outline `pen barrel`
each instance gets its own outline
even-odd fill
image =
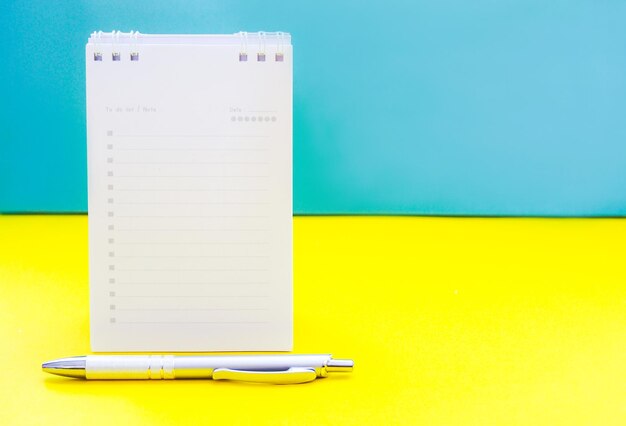
[[[156,379],[212,378],[214,369],[226,369],[263,372],[278,371],[285,371],[291,368],[311,368],[315,370],[317,376],[327,376],[326,364],[331,360],[331,355],[304,355],[228,356],[212,356],[134,355],[104,356],[91,355],[86,357],[86,379],[92,379],[111,380]]]
[[[104,379],[108,380],[117,379],[121,380],[144,379],[174,379],[174,356],[164,356],[159,355],[155,356],[87,356],[85,373],[87,379]]]

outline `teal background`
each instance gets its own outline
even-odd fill
[[[0,7],[0,212],[86,212],[86,174],[84,45],[91,30],[139,30],[146,33],[230,33],[242,30],[291,31],[295,50],[294,81],[294,208],[296,213],[366,213],[514,215],[625,215],[626,207],[626,2],[620,1],[359,1],[146,1],[110,0],[94,1],[3,1]]]

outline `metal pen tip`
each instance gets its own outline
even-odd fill
[[[80,357],[63,358],[42,363],[42,370],[48,373],[62,376],[78,378],[86,378],[86,356],[78,356]]]

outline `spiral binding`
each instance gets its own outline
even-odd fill
[[[116,62],[121,60],[121,53],[118,51],[113,50],[115,46],[119,41],[120,31],[114,31],[112,41],[113,39],[112,45],[112,61]]]
[[[248,62],[250,57],[250,36],[254,37],[257,50],[252,52],[252,57],[256,56],[256,62],[268,62],[267,50],[269,37],[272,37],[275,41],[275,52],[273,58],[275,62],[285,62],[285,56],[284,48],[288,45],[287,33],[279,32],[269,33],[261,31],[256,33],[250,33],[242,31],[231,36],[238,37],[240,46],[238,57],[239,62]],[[112,62],[120,62],[125,60],[123,50],[119,48],[121,41],[129,46],[128,59],[132,62],[140,61],[139,44],[146,43],[146,40],[139,41],[140,32],[132,30],[128,33],[123,33],[120,31],[113,31],[109,33],[104,33],[100,31],[92,33],[90,40],[94,42],[98,46],[108,46],[110,50],[110,57]],[[105,56],[101,50],[95,50],[93,53],[93,60],[97,62],[101,62],[105,61]],[[168,40],[170,36],[164,35],[145,35],[148,39],[153,38],[159,39],[160,38]],[[198,36],[191,35],[187,37],[208,37],[202,35]],[[230,44],[237,43],[237,39],[231,40]]]
[[[248,59],[247,50],[248,52],[248,45],[247,32],[243,32],[238,33],[240,37],[241,45],[241,47],[239,57],[239,61],[242,62],[246,62]]]
[[[102,53],[98,51],[94,52],[94,61],[102,61]],[[98,31],[100,32],[95,33],[97,32],[92,33],[92,35],[93,37],[98,39],[99,40],[101,39],[102,31]]]
[[[267,48],[268,35],[272,35],[276,37],[276,52],[274,55],[274,62],[284,62],[285,58],[284,48],[286,44],[286,34],[282,32],[270,33],[261,31],[255,34],[258,36],[258,49],[256,53],[256,58],[257,62],[264,62],[268,61]],[[252,33],[242,32],[237,33],[240,40],[240,45],[239,62],[247,62],[249,58],[248,51],[249,53],[249,35]]]
[[[130,44],[131,49],[130,56],[130,61],[133,62],[139,61],[139,53],[136,48],[136,43],[139,33],[140,32],[136,31],[131,30],[130,32],[131,46]]]
[[[257,33],[259,34],[260,43],[259,44],[260,48],[258,53],[257,54],[257,61],[260,62],[265,62],[266,58],[265,49],[266,45],[266,41],[265,32],[260,31],[262,32]]]
[[[282,32],[277,32],[277,50],[275,56],[275,61],[278,62],[283,62],[284,60],[283,41],[284,33]]]

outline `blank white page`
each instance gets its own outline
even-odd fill
[[[86,47],[87,89],[91,343],[93,351],[191,351],[290,350],[292,346],[292,58],[289,34],[273,33],[202,36],[155,36],[136,34],[93,34]]]

